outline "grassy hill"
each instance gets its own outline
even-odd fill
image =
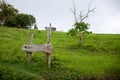
[[[27,39],[27,34],[34,32],[34,43],[39,44],[46,43],[47,41],[47,31],[31,30],[14,28],[10,28],[2,26],[0,26],[0,80],[116,80],[120,79],[120,34],[94,34],[84,35],[84,40],[83,45],[79,45],[79,43],[77,39],[67,35],[63,32],[52,32],[52,41],[51,39],[54,48],[54,52],[51,55],[51,67],[49,70],[46,66],[46,62],[45,58],[46,58],[45,54],[40,52],[34,53],[33,53],[31,62],[27,63],[26,60],[26,56],[25,52],[21,50],[21,47],[26,43]]]

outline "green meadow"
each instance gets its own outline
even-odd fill
[[[39,52],[33,53],[32,58],[32,60],[28,63],[26,60],[26,56],[25,52],[21,50],[21,48],[28,40],[28,35],[30,36],[31,33],[34,32],[34,36],[33,41],[36,44],[40,44],[47,43],[47,32],[45,31],[39,30],[23,29],[17,28],[13,28],[2,26],[0,26],[0,80],[119,80],[120,78],[120,34],[87,34],[83,36],[83,40],[84,40],[82,45],[80,45],[78,40],[77,37],[72,37],[68,35],[64,32],[59,32],[55,31],[51,33],[51,42],[53,45],[54,50],[52,54],[51,55],[51,68],[49,69],[47,68],[46,63],[46,57],[45,53]]]

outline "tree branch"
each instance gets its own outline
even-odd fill
[[[81,22],[87,18],[88,18],[88,17],[90,13],[94,13],[96,8],[97,7],[90,9],[91,8],[91,4],[92,0],[90,0],[90,2],[88,4],[88,10],[86,14],[84,15],[82,15],[82,12],[84,11],[80,11],[80,22]]]
[[[73,2],[73,9],[70,8],[71,13],[72,12],[74,16],[75,22],[77,22],[77,17],[75,4]]]
[[[79,17],[77,17],[76,8],[74,2],[73,5],[73,10],[71,7],[70,10],[73,14],[74,16],[75,23],[79,21],[78,20],[81,22],[82,22],[87,18],[88,18],[90,13],[94,13],[96,8],[97,7],[95,7],[91,9],[91,4],[92,0],[90,0],[90,2],[88,4],[88,9],[86,13],[84,14],[83,15],[83,10],[80,11]]]

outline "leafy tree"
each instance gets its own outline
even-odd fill
[[[33,26],[36,22],[35,17],[31,15],[25,14],[17,14],[15,17],[15,22],[17,27],[22,28],[28,28],[26,29],[31,28],[31,26]]]
[[[89,28],[89,24],[84,22],[77,22],[74,24],[75,28],[70,29],[68,33],[69,35],[74,36],[78,36],[80,43],[82,43],[83,39],[82,40],[82,35],[83,33],[87,33],[88,32],[87,29]]]
[[[38,30],[37,24],[35,24],[34,26],[35,27],[33,28]]]
[[[74,28],[72,28],[72,30],[71,28],[67,34],[72,36],[76,36],[77,34],[77,30]]]
[[[9,4],[4,1],[0,1],[0,24],[6,25],[8,23],[6,22],[12,21],[14,16],[18,13],[18,10],[13,7],[13,6]]]
[[[36,20],[34,16],[26,14],[18,14],[18,10],[16,9],[11,5],[7,3],[3,0],[1,1],[0,2],[0,24],[8,26],[13,26],[11,27],[16,26],[22,28],[32,28],[30,27],[34,25],[35,22],[36,24]]]
[[[89,4],[88,3],[89,7],[88,5],[88,10],[85,15],[84,13],[83,15],[83,11],[84,10],[80,11],[79,17],[77,17],[76,8],[74,2],[73,5],[74,5],[72,10],[70,7],[70,9],[74,16],[75,21],[74,26],[74,28],[70,29],[68,33],[69,34],[72,36],[74,36],[78,35],[78,37],[81,45],[83,41],[83,36],[82,38],[83,33],[90,33],[87,31],[90,25],[89,24],[84,22],[84,20],[88,18],[89,14],[92,12],[94,12],[95,8],[91,9],[90,8],[91,4],[91,0]]]

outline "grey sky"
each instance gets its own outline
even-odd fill
[[[71,14],[70,8],[74,7],[73,6],[72,3],[73,1],[76,5],[77,11],[79,15],[79,10],[80,12],[83,8],[84,9],[84,13],[87,9],[89,0],[6,0],[7,2],[11,4],[21,12],[19,13],[25,13],[30,14],[36,17],[37,24],[39,29],[44,29],[44,27],[49,25],[49,23],[52,23],[52,26],[56,27],[58,31],[68,31],[72,26],[74,22],[74,18],[72,12]],[[94,7],[96,7],[95,13],[91,14],[87,20],[85,21],[87,22],[91,25],[89,30],[94,32],[95,33],[119,33],[120,35],[120,0],[92,0],[92,4],[91,8]]]

